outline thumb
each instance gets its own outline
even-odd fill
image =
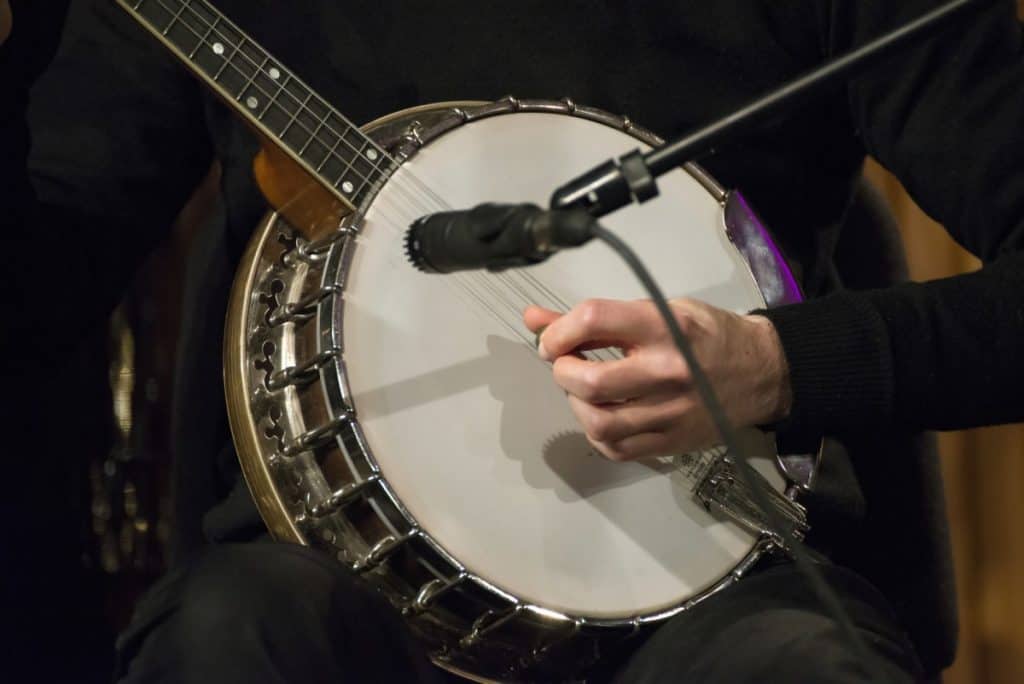
[[[526,308],[523,314],[523,320],[527,328],[537,334],[564,314],[534,305]]]

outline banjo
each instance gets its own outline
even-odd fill
[[[265,143],[253,169],[261,189],[274,209],[256,230],[237,273],[225,333],[224,373],[231,428],[247,482],[268,528],[277,539],[319,547],[396,605],[437,666],[475,680],[576,679],[600,657],[737,580],[778,543],[736,477],[725,448],[628,463],[611,463],[592,452],[519,316],[528,303],[563,311],[590,297],[642,299],[645,293],[615,256],[596,243],[528,269],[435,276],[419,272],[403,256],[405,228],[422,215],[491,201],[544,203],[557,184],[610,157],[662,142],[632,121],[572,102],[507,98],[494,102],[439,103],[398,112],[357,128],[205,0],[117,0],[249,124]],[[606,219],[606,225],[629,241],[667,291],[738,311],[799,301],[801,294],[777,247],[741,195],[727,191],[695,164],[663,176],[659,201],[628,208]],[[753,430],[745,432],[754,467],[770,486],[773,504],[797,533],[807,530],[804,511],[793,499],[814,477],[814,459],[778,456],[772,437]],[[586,352],[595,360],[615,357],[608,349]]]

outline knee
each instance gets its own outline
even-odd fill
[[[175,581],[165,585],[165,594],[154,598],[146,620],[122,640],[120,651],[125,681],[220,681],[224,682],[281,681],[412,681],[428,666],[403,629],[398,614],[379,595],[358,587],[349,573],[333,559],[307,548],[283,544],[260,543],[211,548],[175,575]],[[380,676],[381,667],[393,676]]]
[[[350,578],[340,566],[312,549],[282,544],[257,544],[229,545],[212,549],[197,560],[188,573],[174,620],[179,635],[199,650],[236,650],[251,642],[261,644],[323,633],[328,627],[332,606],[342,596],[356,591]]]
[[[864,663],[859,652],[832,617],[797,609],[780,609],[745,617],[737,621],[721,635],[723,644],[731,643],[741,645],[731,650],[736,657],[724,663],[707,661],[702,664],[710,672],[727,672],[722,681],[871,682],[877,673],[885,673],[884,682],[914,682],[917,669],[912,652],[906,650],[906,645],[875,632],[858,629],[872,663]]]

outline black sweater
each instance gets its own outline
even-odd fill
[[[913,434],[915,429],[965,427],[1020,418],[1024,410],[1015,388],[1021,365],[1012,351],[1024,334],[1021,257],[1013,251],[1024,237],[1024,132],[1024,68],[1019,27],[1009,1],[999,3],[982,18],[847,84],[751,138],[719,150],[704,163],[723,184],[742,189],[778,236],[813,302],[771,311],[791,367],[795,406],[783,429],[798,436],[837,435],[844,446],[826,465],[816,526],[820,546],[870,577],[892,600],[931,670],[950,661],[956,632],[951,574],[936,467]],[[4,336],[5,361],[14,344],[24,359],[24,339],[47,340],[28,354],[59,351],[74,335],[53,334],[95,324],[112,305],[143,256],[161,239],[178,209],[215,157],[223,164],[223,213],[201,236],[191,267],[179,396],[179,460],[195,511],[178,513],[186,540],[198,541],[199,517],[228,491],[232,458],[213,458],[228,437],[220,399],[219,345],[227,288],[242,246],[265,207],[250,177],[256,143],[245,129],[109,2],[75,2],[60,54],[34,94],[32,171],[39,204],[24,182],[3,185],[5,255],[47,254],[47,268],[62,274],[58,285],[40,281],[32,258],[9,258],[4,274],[16,334]],[[295,5],[224,0],[218,5],[357,122],[422,102],[503,96],[562,97],[624,113],[666,137],[712,119],[774,85],[936,4],[927,0],[899,3],[866,0],[785,2],[741,0],[649,3],[506,1],[479,3],[312,2]],[[832,254],[864,155],[870,153],[898,175],[919,203],[989,265],[977,274],[920,285],[908,284],[870,292],[843,292]],[[17,179],[26,138],[16,132],[21,104],[7,92],[3,101],[5,171]],[[69,283],[87,293],[56,322],[36,303],[65,293]],[[222,506],[207,517],[207,533],[222,539],[242,523]],[[33,49],[18,26],[4,63],[5,78],[25,67],[14,51]]]

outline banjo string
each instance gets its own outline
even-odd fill
[[[445,285],[467,296],[470,301],[507,328],[526,345],[532,348],[536,345],[533,336],[525,331],[521,322],[520,313],[525,304],[533,303],[540,300],[540,296],[532,296],[528,289],[521,286],[504,274],[477,272],[456,272],[443,279]],[[399,209],[382,204],[377,210],[379,221],[378,226],[395,236],[400,235],[408,221],[408,214],[403,211],[396,216],[392,212]],[[595,350],[587,355],[599,360],[617,358],[612,351]],[[521,302],[512,301],[509,297],[511,293],[518,294]],[[422,208],[415,208],[410,211],[422,211]]]
[[[564,312],[571,308],[570,304],[543,280],[534,276],[527,269],[509,269],[497,272],[479,271],[452,274],[460,277],[463,282],[469,281],[494,293],[495,298],[515,313],[517,319],[524,307],[531,304],[538,304],[550,309]],[[451,210],[451,206],[426,185],[421,179],[410,172],[406,170],[401,177],[393,178],[391,182],[409,199],[411,206],[410,216],[413,217],[442,210]],[[405,182],[405,174],[415,183],[422,186],[424,196],[430,196],[437,206],[424,201],[424,198],[413,193]],[[404,234],[405,224],[409,222],[407,218],[388,221],[393,230],[396,223],[400,228],[395,233]],[[495,285],[495,280],[505,285],[504,291]],[[517,296],[520,301],[516,303],[507,296]],[[604,356],[601,352],[595,351],[594,356]]]
[[[527,304],[538,304],[553,310],[566,311],[572,306],[545,282],[524,269],[510,269],[499,272],[487,272],[481,271],[472,273],[468,279],[494,292],[498,299],[515,310],[518,315]],[[409,199],[413,208],[412,217],[439,211],[450,211],[452,207],[417,176],[406,169],[399,177],[393,177],[390,183]],[[494,280],[504,284],[508,295],[517,296],[521,304],[515,304],[502,292],[494,288]],[[410,185],[418,185],[422,190],[418,196]],[[403,226],[400,232],[404,232],[405,226],[400,220],[398,224]]]
[[[511,269],[499,272],[473,271],[451,273],[446,280],[457,282],[479,305],[530,346],[535,347],[535,338],[524,334],[521,322],[521,312],[526,305],[540,303],[551,309],[565,311],[572,307],[561,297],[543,282],[521,269]],[[379,206],[377,212],[381,219],[381,227],[386,227],[395,237],[402,238],[410,216],[416,216],[438,210],[429,204],[424,204],[422,198],[405,194],[410,205],[406,210],[410,213],[394,215],[390,213],[391,207]],[[612,349],[589,350],[586,355],[596,360],[611,360],[622,356]],[[483,292],[489,293],[489,297],[482,296]],[[503,312],[512,316],[507,319]]]
[[[522,333],[520,326],[512,324],[500,314],[497,307],[514,311],[518,321],[522,305],[516,305],[507,295],[517,295],[523,305],[543,302],[548,308],[565,311],[570,308],[569,304],[548,285],[533,275],[517,268],[502,272],[461,275],[455,279],[478,304],[505,326],[513,329],[519,337],[532,346],[534,342]],[[451,206],[430,187],[409,170],[400,178],[392,178],[388,183],[407,197],[420,215],[451,210]],[[189,22],[181,22],[199,41],[200,46],[213,46],[212,35],[231,43],[235,42],[214,23],[210,22],[188,2],[183,7],[207,29],[205,34],[198,33]],[[253,78],[248,78],[249,86],[268,98],[270,103],[283,94],[292,99],[300,109],[306,104],[285,87],[286,81],[279,86],[279,92],[272,95]],[[317,127],[330,132],[362,159],[362,150],[342,135],[326,121],[320,120]],[[333,158],[343,164],[365,184],[370,184],[370,178],[349,164],[333,148],[324,159]],[[231,55],[239,54],[258,72],[262,72],[262,66],[249,56],[238,44]],[[295,116],[289,124],[298,126],[313,139],[317,133]],[[375,171],[380,172],[380,163],[389,162],[397,167],[393,158],[385,152],[380,160],[372,163]],[[230,68],[244,77],[247,75],[228,58],[223,68]],[[163,9],[173,14],[175,11],[162,0],[155,0]],[[406,222],[397,221],[398,235],[404,232]],[[480,289],[486,290],[494,300],[489,301],[479,293]],[[397,224],[393,219],[387,222],[394,230]],[[499,282],[505,289],[498,287]]]

